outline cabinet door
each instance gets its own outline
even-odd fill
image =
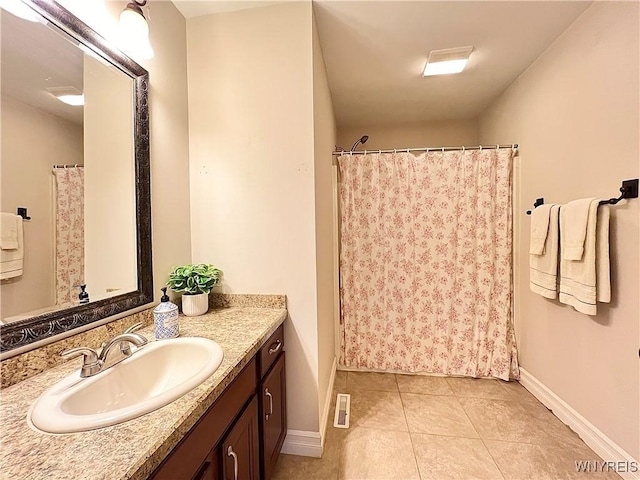
[[[223,480],[259,480],[258,432],[258,418],[257,403],[255,394],[253,398],[227,435],[221,444],[221,448],[223,475]]]
[[[235,418],[241,415],[243,406],[255,396],[257,384],[256,375],[256,362],[253,358],[242,371],[225,390],[216,401],[202,416],[198,422],[166,458],[150,478],[154,480],[209,480],[209,476],[213,471],[213,478],[218,479],[221,471],[219,466],[223,458],[219,446],[228,430],[233,426]],[[216,455],[211,456],[212,449]]]
[[[262,379],[260,392],[261,412],[260,422],[261,426],[261,467],[264,480],[270,479],[285,438],[287,429],[286,416],[285,361],[285,354],[283,351],[267,375]]]
[[[194,477],[193,480],[218,480],[219,477],[218,472],[218,454],[217,449],[213,449],[213,451],[209,454],[207,458]]]

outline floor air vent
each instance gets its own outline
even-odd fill
[[[341,428],[349,428],[350,404],[350,395],[346,394],[338,393],[337,396],[335,412],[334,423],[334,427]]]

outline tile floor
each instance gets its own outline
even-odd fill
[[[319,459],[281,454],[273,480],[342,479],[438,479],[503,479],[507,480],[584,479],[621,479],[614,473],[577,473],[574,461],[600,459],[589,447],[517,382],[371,373],[337,372],[334,394],[338,392],[351,394],[350,429],[333,428],[333,408],[331,409],[323,458]]]

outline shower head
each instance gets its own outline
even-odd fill
[[[364,144],[368,141],[369,137],[368,135],[364,135],[353,144],[351,148],[351,151],[354,151],[357,146],[361,143]]]

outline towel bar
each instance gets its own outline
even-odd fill
[[[544,204],[544,199],[542,196],[541,198],[537,198],[534,204],[533,205],[534,208],[536,208]],[[531,215],[532,214],[532,210],[529,210],[525,212],[527,215]]]
[[[27,209],[26,207],[17,207],[17,215],[22,217],[24,221],[25,220],[31,220],[31,218],[32,217],[28,216]]]
[[[613,198],[606,200],[599,201],[599,205],[604,205],[606,204],[613,205],[617,204],[620,200],[625,199],[638,198],[639,183],[639,179],[633,179],[629,180],[624,180],[619,190],[622,194],[617,198]],[[534,209],[544,204],[544,198],[537,198],[534,204]],[[525,212],[527,215],[531,215],[532,209]]]
[[[631,180],[626,180],[622,182],[622,186],[619,189],[621,193],[620,197],[616,198],[612,198],[608,200],[603,200],[599,202],[599,205],[603,205],[608,204],[614,205],[623,199],[638,198],[638,191],[639,179],[635,179]]]

